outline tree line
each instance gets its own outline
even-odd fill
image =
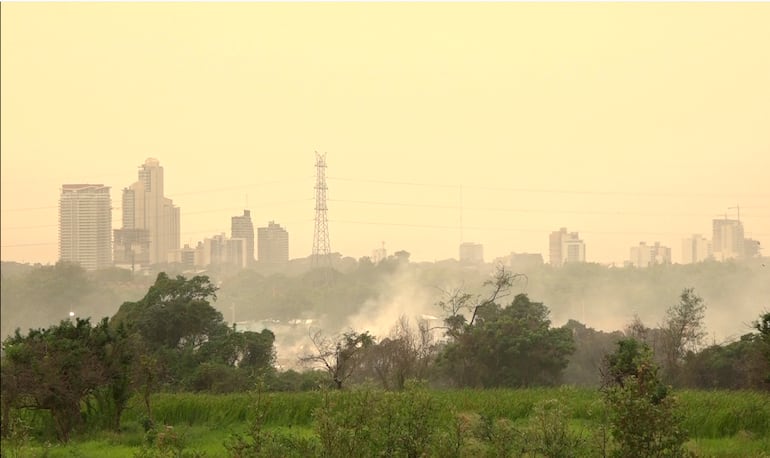
[[[160,273],[141,300],[124,302],[113,316],[92,325],[89,319],[76,318],[23,334],[19,330],[3,342],[2,371],[2,430],[7,434],[12,410],[35,409],[50,412],[59,439],[66,442],[72,433],[96,418],[105,426],[119,431],[122,413],[132,395],[141,397],[148,423],[152,423],[152,394],[160,390],[220,392],[246,391],[261,379],[270,390],[317,389],[326,386],[339,389],[358,383],[375,383],[388,390],[402,390],[410,379],[427,380],[433,387],[519,387],[561,385],[572,366],[574,374],[596,374],[586,384],[606,384],[613,376],[606,360],[608,354],[622,350],[627,337],[639,343],[629,357],[637,371],[648,350],[652,363],[661,368],[660,386],[769,389],[770,385],[770,313],[765,313],[753,324],[756,330],[725,346],[703,346],[705,303],[692,289],[683,289],[678,302],[669,307],[659,326],[649,328],[638,318],[623,333],[601,333],[573,321],[562,327],[552,327],[547,306],[523,293],[512,294],[513,285],[527,279],[500,268],[477,294],[455,289],[435,304],[444,313],[441,324],[411,323],[403,316],[387,337],[379,338],[364,330],[350,330],[338,336],[315,332],[310,338],[310,351],[300,358],[309,370],[278,372],[275,367],[275,336],[271,331],[235,332],[211,303],[217,299],[217,288],[207,276],[182,277]],[[622,374],[632,373],[628,362]]]

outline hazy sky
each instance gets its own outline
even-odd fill
[[[230,217],[250,207],[256,227],[273,220],[289,229],[291,258],[310,255],[313,235],[314,151],[327,152],[331,249],[353,257],[368,255],[384,241],[389,252],[405,248],[415,261],[456,258],[460,240],[484,243],[486,260],[515,251],[547,253],[549,232],[565,226],[586,240],[588,261],[621,263],[640,240],[671,246],[675,262],[681,258],[681,238],[696,232],[711,237],[711,220],[739,203],[747,236],[760,240],[767,255],[770,248],[770,4],[660,4],[384,3],[299,4],[231,3],[2,4],[2,206],[2,259],[45,263],[57,260],[58,196],[63,183],[102,183],[112,187],[113,228],[120,228],[120,190],[135,181],[137,168],[148,157],[157,157],[165,169],[165,192],[181,208],[182,244],[230,230]]]

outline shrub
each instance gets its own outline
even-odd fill
[[[688,455],[683,445],[687,438],[687,434],[681,425],[682,421],[682,414],[677,408],[677,400],[670,393],[670,389],[662,383],[657,366],[652,362],[652,352],[648,346],[633,339],[619,341],[617,352],[608,356],[606,365],[604,393],[609,412],[610,429],[617,446],[614,455],[621,457],[679,457]]]
[[[315,428],[320,440],[324,455],[332,457],[345,457],[394,456],[417,457],[422,456],[429,452],[437,426],[438,412],[437,404],[431,395],[421,386],[410,385],[404,392],[387,392],[367,389],[341,393],[326,393],[324,405],[315,412]]]
[[[570,414],[568,408],[560,401],[556,399],[549,399],[536,404],[531,421],[532,426],[529,432],[530,443],[533,452],[554,458],[578,456],[579,451],[585,442],[582,437],[570,431],[569,424]]]

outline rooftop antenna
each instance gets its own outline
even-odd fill
[[[728,210],[737,209],[737,219],[740,223],[740,208],[739,204],[735,204],[737,205],[733,207],[728,207]]]

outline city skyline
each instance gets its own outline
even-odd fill
[[[3,260],[50,263],[57,261],[57,194],[62,183],[102,183],[118,191],[136,180],[136,167],[145,157],[157,157],[165,166],[165,193],[180,210],[182,246],[227,230],[231,216],[249,208],[257,226],[274,219],[291,233],[290,259],[309,256],[313,239],[313,150],[327,152],[329,231],[332,251],[355,257],[366,256],[384,240],[391,251],[406,250],[416,262],[456,258],[459,243],[482,243],[487,260],[516,252],[548,254],[548,234],[563,226],[578,232],[586,245],[586,261],[623,265],[630,247],[646,239],[673,248],[672,261],[681,263],[682,240],[698,233],[711,239],[713,218],[736,219],[738,205],[746,237],[770,247],[770,60],[770,4],[484,4],[7,4],[2,14],[1,225]],[[119,211],[113,211],[113,228],[120,228]]]
[[[120,211],[113,212],[112,219],[120,218],[126,230],[127,215],[129,215],[128,220],[134,221],[133,211],[128,211],[127,201],[132,202],[136,199],[126,199],[127,194],[133,195],[134,188],[139,187],[139,184],[143,182],[142,176],[146,176],[146,182],[159,183],[162,192],[163,186],[163,167],[159,167],[159,161],[154,158],[148,158],[140,168],[139,176],[140,180],[132,185],[123,189],[123,207],[111,207],[111,209]],[[559,235],[559,240],[557,244],[561,247],[556,256],[568,257],[566,250],[563,245],[570,242],[560,241],[562,237],[568,236],[570,240],[574,239],[581,246],[581,250],[579,254],[574,254],[575,258],[578,262],[602,262],[586,258],[584,253],[585,249],[585,243],[579,235],[580,231],[574,232],[567,232],[565,228],[561,228],[560,231],[550,232],[549,239],[549,250],[542,252],[536,252],[532,254],[550,254],[551,259],[554,256],[553,237]],[[244,227],[237,236],[244,239],[244,255],[248,256],[249,249],[249,242],[254,247],[254,232],[251,220],[251,209],[243,209],[243,215],[230,216],[231,222],[230,229],[231,237],[236,238],[236,233],[233,231],[236,225]],[[726,227],[732,228],[737,225],[740,229],[741,239],[742,244],[744,228],[741,221],[728,218],[726,213],[723,218],[716,218],[711,220],[715,235],[723,232],[717,228]],[[682,237],[679,241],[682,245],[682,249],[679,256],[675,257],[671,256],[672,250],[668,248],[667,260],[676,259],[676,263],[688,263],[693,262],[686,252],[686,244],[688,241],[688,237]],[[740,256],[736,256],[737,252],[737,248],[730,252],[730,255],[726,257],[718,253],[711,252],[712,239],[704,239],[709,242],[709,250],[707,255],[701,255],[698,261],[710,258],[721,261]],[[197,240],[189,239],[184,245],[194,246],[195,242],[204,242],[208,239],[224,236],[224,229],[218,228],[213,230],[205,236]],[[605,262],[602,264],[614,264],[620,266],[627,264],[638,264],[635,260],[639,255],[632,252],[631,256],[623,258],[621,262]],[[472,245],[483,250],[483,241],[477,243],[469,242],[465,242],[461,243],[461,254],[459,257],[453,256],[434,260],[453,259],[461,260],[463,246],[468,246]],[[103,189],[99,192],[106,192],[109,196],[110,187],[102,185],[70,185],[64,184],[61,189],[65,190],[74,187],[90,187],[97,186]],[[118,260],[117,255],[119,251],[119,244],[113,240],[113,249],[116,254],[115,264],[126,265],[126,260]],[[162,200],[175,209],[179,214],[178,207],[173,206],[173,201],[164,197],[160,194],[154,198]],[[259,230],[266,230],[269,228],[275,227],[285,232],[284,228],[270,220],[267,227],[260,227]],[[141,257],[136,260],[136,264],[145,264],[150,265],[156,263],[149,260],[149,253],[146,253],[147,259],[143,261]],[[308,253],[304,255],[292,256],[287,255],[287,259],[296,259],[310,257],[312,253]],[[252,238],[251,242],[248,241],[247,228],[243,226],[246,222],[251,230]],[[507,253],[497,253],[489,259],[506,257]],[[180,247],[166,249],[167,257],[170,256],[172,251],[178,251]],[[509,251],[522,251],[520,247],[512,247]],[[345,256],[352,256],[350,254],[338,251],[332,251]],[[115,230],[115,240],[118,240],[118,234],[123,230]],[[367,256],[371,253],[362,255],[352,257],[357,258]],[[409,251],[408,247],[402,247],[403,250]],[[59,254],[62,249],[60,241],[59,248]],[[3,259],[3,261],[14,261],[11,259]],[[159,170],[159,172],[153,172],[147,170]],[[246,256],[246,265],[250,264]],[[61,256],[51,263],[58,261]],[[286,250],[288,250],[288,242],[286,244]],[[552,259],[547,262],[553,264]],[[177,230],[179,222],[177,218]],[[457,209],[462,210],[458,205]],[[642,246],[646,242],[641,242]],[[61,210],[60,211],[60,221],[61,219]],[[133,226],[128,229],[134,229]],[[559,263],[557,267],[562,266]],[[312,219],[309,223],[313,223]],[[59,226],[61,229],[61,222]],[[61,203],[59,207],[61,209]]]

